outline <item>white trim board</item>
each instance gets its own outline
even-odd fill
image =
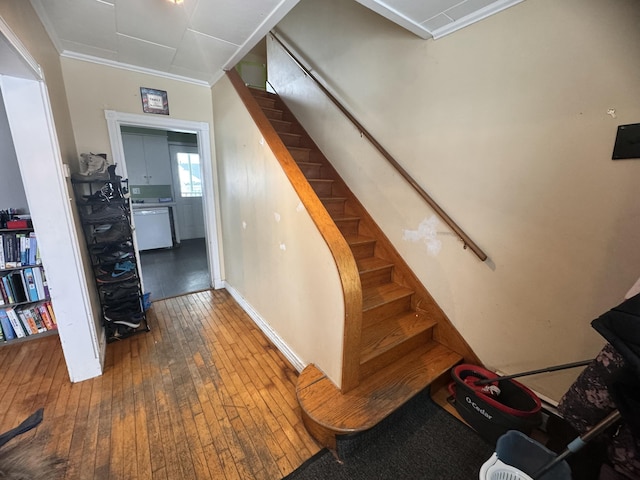
[[[287,344],[271,327],[252,306],[241,296],[242,295],[225,280],[224,287],[264,334],[288,360],[298,373],[303,371],[306,365],[290,348]]]
[[[0,40],[3,47],[3,59],[10,59],[0,63],[0,82],[9,126],[23,182],[49,283],[51,297],[58,321],[58,331],[70,380],[77,382],[101,375],[106,347],[104,337],[99,335],[99,320],[94,317],[88,290],[88,279],[85,273],[68,190],[49,97],[40,67],[4,22],[0,22]],[[23,66],[17,77],[14,70],[4,70],[10,64]]]
[[[203,170],[203,204],[205,223],[205,229],[211,284],[216,289],[223,288],[221,273],[221,264],[222,254],[218,238],[218,232],[220,228],[217,212],[217,193],[218,189],[216,172],[211,155],[211,143],[208,123],[176,119],[164,117],[156,117],[105,110],[105,117],[107,122],[113,160],[118,166],[117,170],[124,178],[128,178],[121,132],[121,126],[128,126],[159,129],[170,131],[196,134],[198,139],[198,147]]]

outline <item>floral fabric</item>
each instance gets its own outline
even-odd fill
[[[610,394],[608,385],[611,380],[625,364],[623,357],[608,343],[600,352],[593,362],[586,367],[560,401],[558,409],[565,419],[571,425],[581,434],[590,429],[617,407]],[[640,439],[634,437],[629,427],[625,424],[624,417],[619,424],[612,427],[603,433],[601,438],[605,441],[608,447],[608,457],[615,470],[629,479],[640,479]]]

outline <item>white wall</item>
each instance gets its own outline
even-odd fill
[[[1,160],[0,167],[2,173],[0,176],[0,210],[5,210],[9,208],[17,208],[20,213],[28,213],[29,209],[21,177],[15,150],[9,127],[2,97],[2,93],[0,90],[0,156]]]
[[[209,123],[212,127],[211,92],[209,86],[192,84],[165,78],[83,61],[62,57],[61,63],[75,138],[78,152],[106,152],[110,160],[112,157],[104,110],[143,115],[140,88],[144,87],[167,91],[170,115],[144,114],[150,117],[159,117]],[[77,163],[72,165],[72,169],[77,169]]]
[[[468,251],[442,222],[437,229],[441,252],[432,256],[424,244],[403,240],[403,230],[414,230],[433,213],[342,118],[270,42],[269,49],[269,80],[302,119],[321,147],[487,367],[509,373],[594,357],[605,341],[590,327],[590,320],[619,303],[640,274],[640,204],[638,200],[639,160],[611,161],[617,125],[640,122],[640,28],[640,3],[624,0],[611,4],[597,0],[527,1],[437,41],[424,41],[353,2],[303,0],[277,27],[369,131],[388,149],[489,256],[484,264]],[[524,383],[557,401],[578,373],[574,371],[529,377]],[[616,108],[616,119],[606,113],[609,108]]]
[[[212,89],[215,120],[215,134],[216,154],[219,170],[223,245],[226,282],[279,338],[298,360],[293,362],[302,364],[315,363],[339,386],[341,373],[344,302],[336,265],[327,247],[277,161],[227,78],[223,77]]]

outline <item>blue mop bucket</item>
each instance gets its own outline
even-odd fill
[[[479,480],[532,480],[535,474],[556,459],[556,454],[519,431],[511,430],[499,438],[496,445],[496,450],[492,457],[482,466],[479,475]],[[572,480],[571,471],[567,462],[563,460],[534,480]]]

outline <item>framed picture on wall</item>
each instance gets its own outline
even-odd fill
[[[166,91],[159,90],[143,87],[140,88],[143,110],[144,113],[148,113],[169,115],[168,99]]]

